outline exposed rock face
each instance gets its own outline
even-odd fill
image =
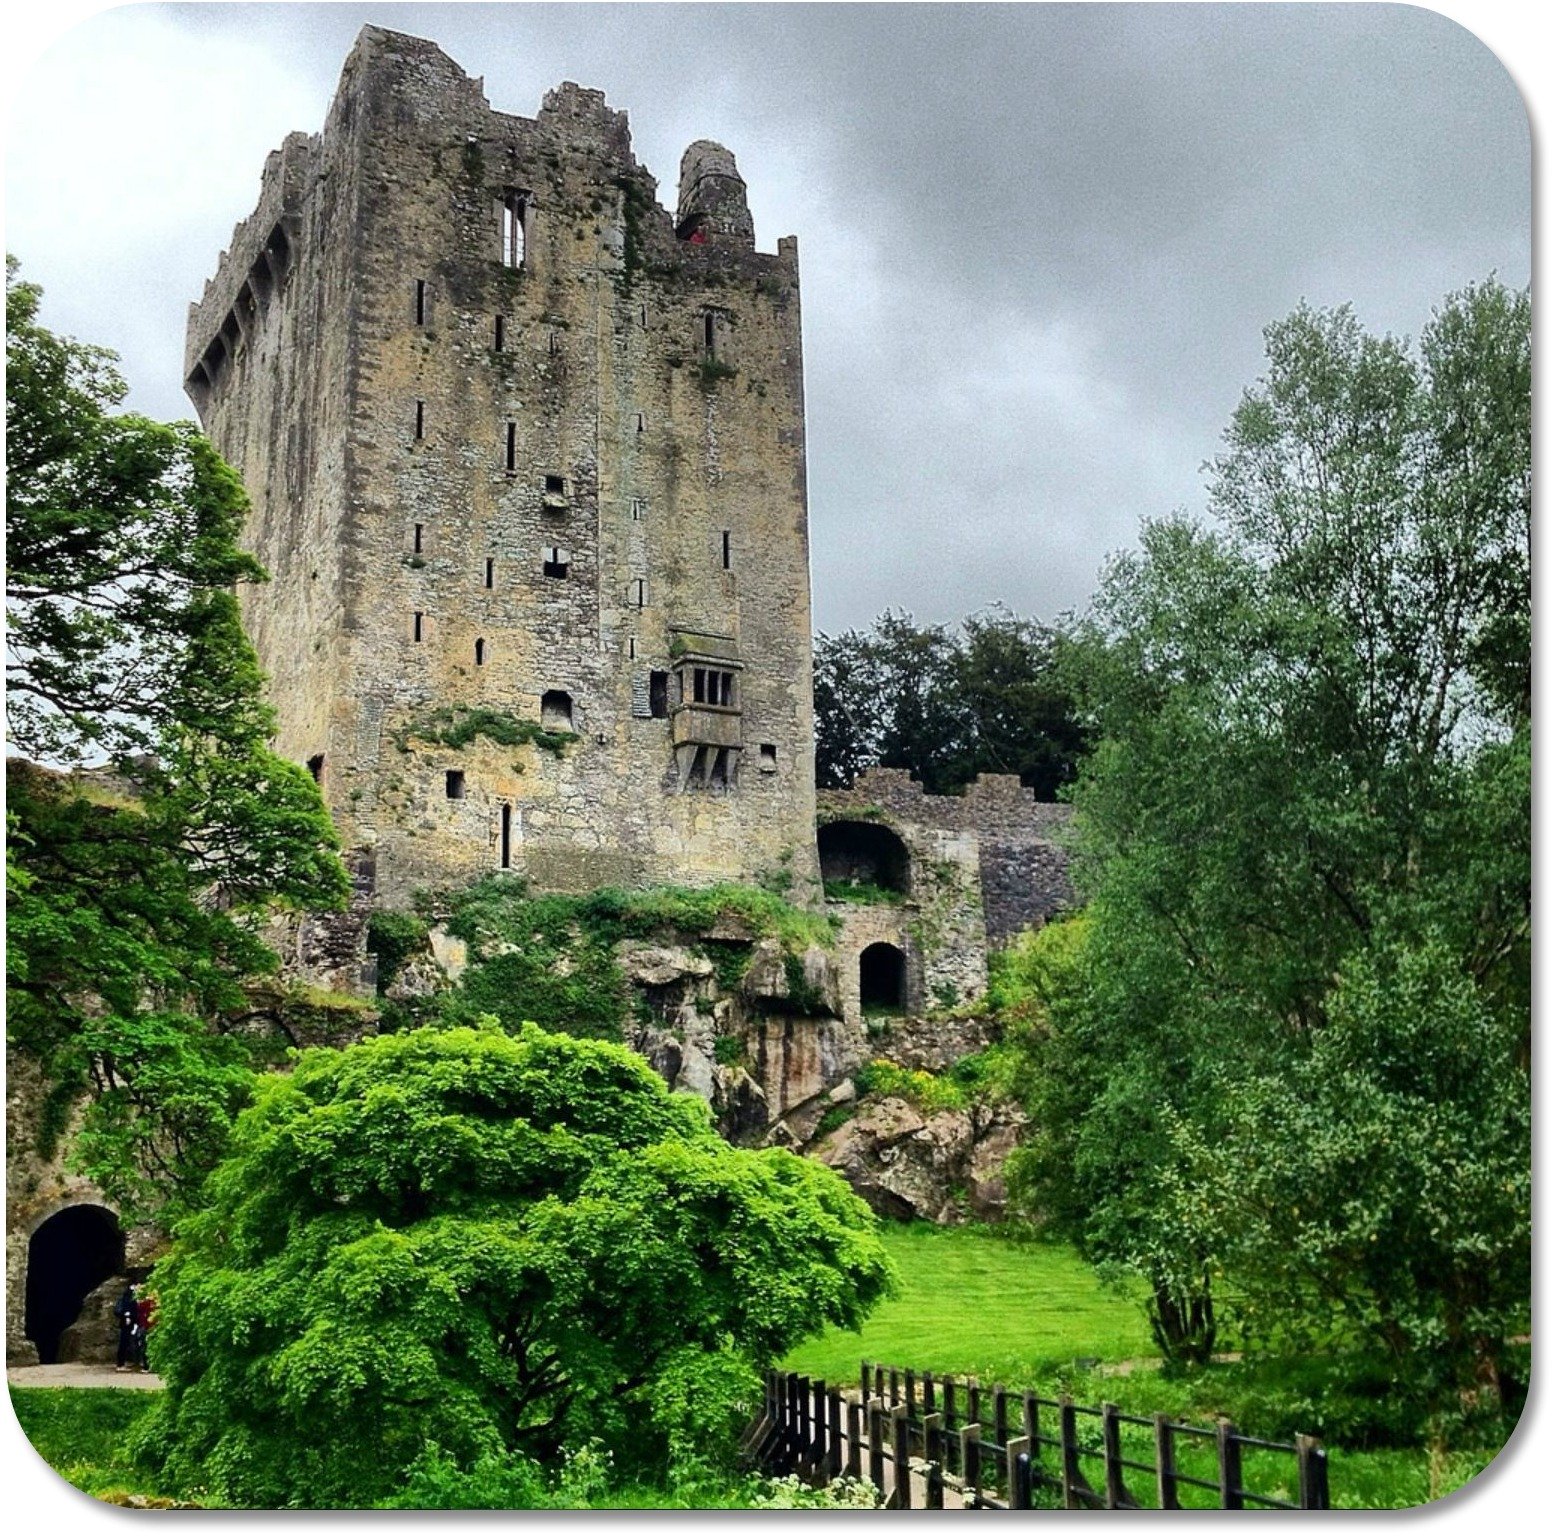
[[[925,1116],[901,1098],[885,1098],[869,1104],[812,1148],[821,1161],[844,1175],[855,1191],[880,1215],[895,1219],[923,1219],[951,1223],[969,1219],[996,1220],[1004,1214],[1006,1195],[1002,1178],[1002,1164],[1015,1143],[1022,1116],[1013,1107],[1001,1108],[993,1120],[966,1110],[942,1110]]]

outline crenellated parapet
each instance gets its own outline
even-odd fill
[[[301,207],[317,176],[320,141],[317,135],[293,133],[267,158],[255,211],[235,227],[228,248],[221,254],[215,275],[206,282],[201,298],[190,305],[184,368],[187,387],[198,405],[204,402],[224,368],[240,351],[291,274],[301,229]]]

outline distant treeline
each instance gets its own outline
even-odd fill
[[[994,605],[953,625],[916,625],[910,614],[886,611],[869,629],[815,636],[816,772],[820,788],[844,788],[871,766],[909,769],[931,793],[956,793],[980,773],[1013,773],[1042,800],[1056,800],[1059,789],[1073,779],[1087,743],[1056,665],[1060,636],[1057,630]]]

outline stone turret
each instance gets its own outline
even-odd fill
[[[696,140],[686,149],[681,161],[676,229],[681,238],[714,243],[739,244],[754,248],[754,226],[747,202],[747,186],[738,171],[734,155],[725,147],[711,140]]]

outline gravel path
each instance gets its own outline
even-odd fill
[[[18,1387],[78,1387],[156,1390],[164,1386],[161,1378],[153,1373],[142,1371],[118,1372],[113,1366],[88,1363],[64,1363],[45,1365],[7,1367],[8,1384]]]

